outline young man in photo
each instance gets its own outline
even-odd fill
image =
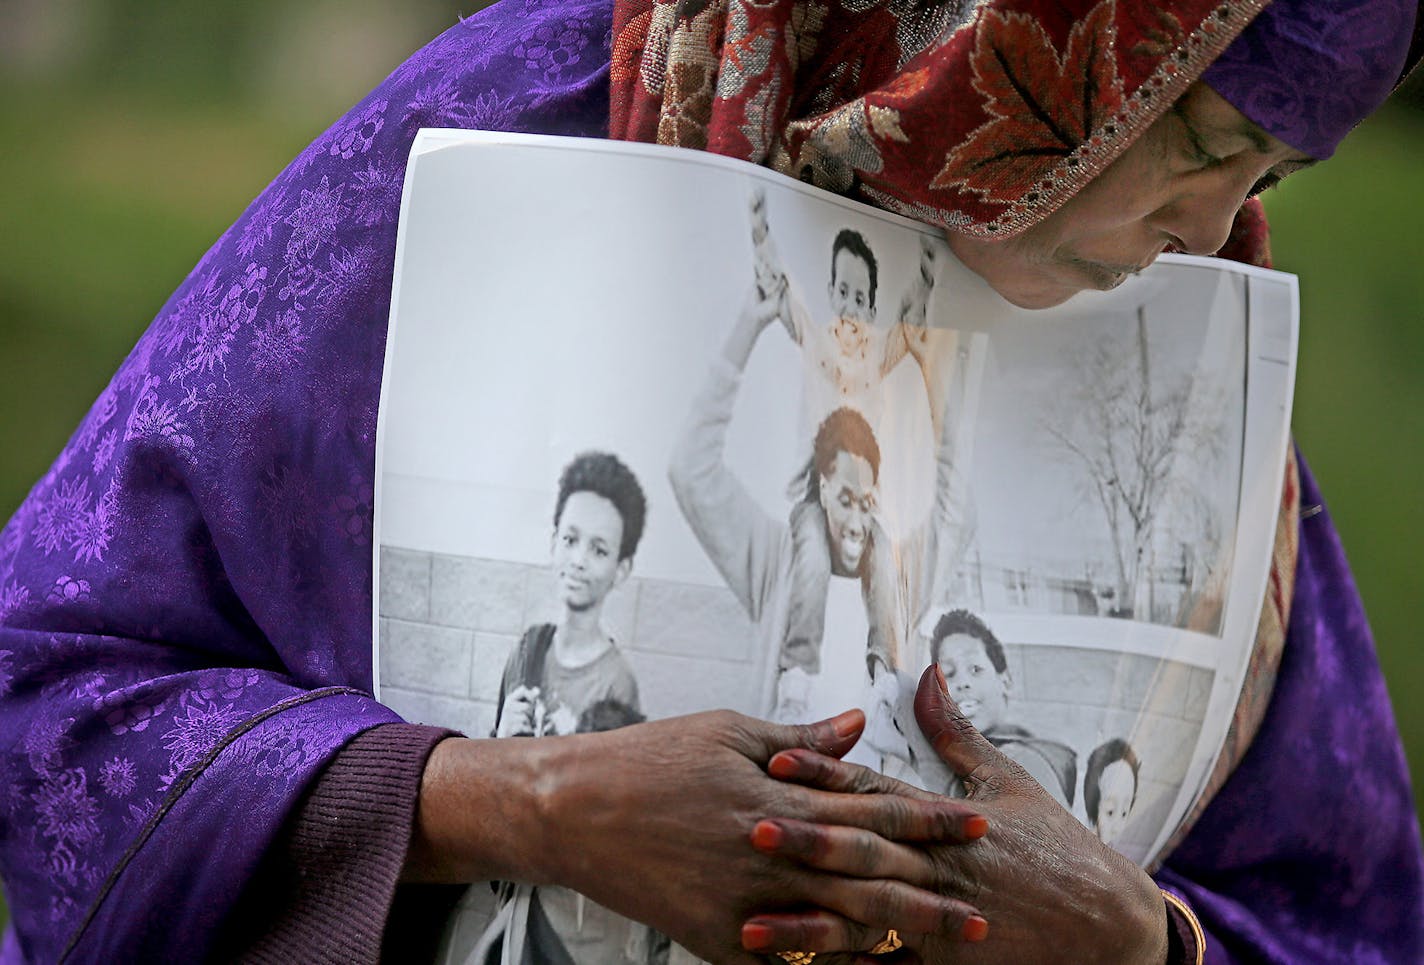
[[[951,697],[985,738],[1008,757],[1017,762],[1065,808],[1070,808],[1074,801],[1077,775],[1077,754],[1071,747],[1056,741],[1036,737],[1030,730],[1011,722],[1010,705],[1012,679],[1003,645],[982,619],[966,610],[956,609],[941,615],[931,635],[931,658],[944,675]],[[933,754],[916,755],[919,761],[935,762]],[[951,778],[951,793],[960,794],[957,779]]]
[[[940,439],[946,390],[951,380],[947,354],[958,346],[957,332],[930,332],[925,323],[936,274],[935,248],[927,238],[921,241],[918,270],[891,323],[879,323],[880,263],[866,236],[853,228],[840,228],[831,241],[826,293],[827,321],[816,323],[781,264],[771,234],[764,194],[755,192],[751,204],[754,273],[759,297],[779,299],[779,320],[802,353],[802,386],[805,412],[810,424],[818,427],[818,445],[837,409],[848,409],[864,418],[874,437],[884,411],[887,380],[901,362],[913,357],[922,375],[934,440]],[[819,444],[814,452],[804,452],[804,463],[787,489],[794,502],[788,520],[793,536],[794,586],[780,658],[779,711],[783,720],[803,716],[811,678],[820,671],[827,614],[827,592],[833,575],[845,575],[835,548],[827,543],[828,519],[817,488],[829,472],[828,454]],[[896,616],[896,563],[876,515],[869,512],[866,543],[874,554],[860,565],[865,591],[867,663],[873,678],[876,666],[897,667],[904,636]],[[878,475],[878,446],[873,445],[875,466]]]
[[[560,612],[557,622],[535,624],[527,629],[506,664],[496,711],[495,737],[532,737],[607,730],[642,721],[636,677],[602,618],[608,596],[629,577],[646,518],[646,497],[635,475],[617,456],[604,452],[584,452],[575,457],[561,473],[553,518],[551,557]],[[505,884],[502,911],[477,948],[478,962],[538,963],[597,962],[613,965],[657,965],[666,961],[668,946],[664,937],[565,888]]]
[[[691,411],[687,427],[671,458],[670,482],[686,519],[712,561],[756,625],[760,643],[778,655],[772,717],[785,722],[805,720],[812,709],[814,687],[822,675],[818,647],[803,646],[790,634],[791,614],[808,600],[826,599],[825,612],[834,611],[833,633],[867,642],[864,676],[858,688],[859,701],[870,719],[860,760],[878,768],[885,756],[908,760],[908,749],[892,714],[899,690],[894,656],[870,646],[869,610],[886,613],[902,639],[928,604],[938,547],[958,527],[949,495],[955,470],[943,439],[936,449],[935,501],[930,519],[891,545],[876,515],[882,457],[873,429],[860,411],[845,405],[828,414],[817,429],[807,496],[831,565],[824,585],[802,586],[796,560],[798,541],[790,524],[771,517],[751,496],[725,462],[726,438],[744,369],[761,334],[782,315],[784,290],[770,290],[754,289]],[[897,561],[876,571],[880,559]]]

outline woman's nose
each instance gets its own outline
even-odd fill
[[[1211,172],[1211,178],[1199,180],[1192,191],[1182,194],[1156,213],[1156,226],[1170,236],[1175,246],[1186,254],[1213,255],[1227,243],[1237,212],[1245,199],[1248,188],[1241,185],[1238,177],[1229,176],[1227,172]]]

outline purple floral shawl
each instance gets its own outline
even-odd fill
[[[179,287],[0,538],[0,862],[13,921],[9,958],[122,961],[195,960],[312,776],[356,733],[398,717],[371,698],[371,533],[374,437],[399,203],[410,139],[421,126],[452,126],[598,136],[606,129],[609,8],[598,2],[543,3],[509,4],[455,26],[411,59],[299,156],[228,230]]]

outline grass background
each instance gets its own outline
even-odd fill
[[[298,150],[422,42],[471,8],[437,0],[388,5],[372,0],[253,0],[187,4],[169,0],[8,0],[0,9],[0,198],[0,520],[9,516],[54,456],[141,331],[206,248]],[[1418,274],[1424,250],[1424,180],[1419,177],[1424,131],[1422,99],[1404,97],[1360,127],[1330,163],[1298,174],[1268,196],[1277,266],[1301,275],[1303,331],[1294,431],[1327,495],[1368,607],[1416,782],[1424,779],[1424,705],[1412,702],[1424,679],[1424,648],[1418,647],[1415,610],[1424,582],[1411,542],[1424,528],[1424,500],[1416,494],[1424,468],[1424,291]]]

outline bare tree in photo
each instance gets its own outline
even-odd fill
[[[1145,308],[1139,307],[1133,337],[1103,337],[1073,355],[1068,369],[1079,376],[1068,399],[1041,422],[1054,444],[1079,471],[1079,483],[1101,511],[1107,527],[1116,575],[1111,612],[1118,616],[1153,619],[1155,557],[1162,514],[1170,499],[1201,508],[1210,505],[1202,489],[1223,454],[1218,431],[1221,395],[1196,384],[1190,373],[1167,377],[1154,372]],[[1217,559],[1222,530],[1211,509],[1185,514],[1195,519],[1191,536],[1183,539],[1181,518],[1173,521],[1178,553],[1198,559]],[[1183,597],[1188,596],[1203,583],[1197,567],[1183,568]],[[1181,467],[1193,467],[1188,476]]]

